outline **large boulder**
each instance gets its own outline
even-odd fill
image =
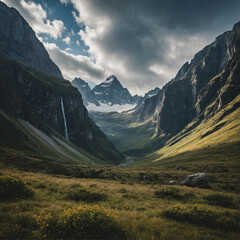
[[[193,187],[209,188],[210,184],[206,174],[204,173],[198,173],[196,174],[188,175],[180,184],[180,185],[184,185],[192,187]]]

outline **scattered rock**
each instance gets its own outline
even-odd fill
[[[171,182],[170,180],[168,184],[171,185],[175,185],[175,183],[172,179]]]
[[[184,185],[192,187],[193,187],[209,188],[210,184],[206,174],[204,173],[198,173],[196,174],[188,175],[180,184],[180,185]]]

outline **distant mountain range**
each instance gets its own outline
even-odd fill
[[[140,108],[143,104],[145,100],[157,94],[161,90],[157,87],[153,90],[151,90],[142,97],[137,95],[132,96],[128,90],[128,89],[123,87],[119,80],[113,75],[110,75],[106,80],[101,83],[97,85],[91,90],[87,82],[86,82],[80,78],[76,78],[71,82],[73,86],[77,88],[81,94],[83,98],[84,105],[88,107],[90,103],[98,106],[109,106],[110,109],[116,109],[112,106],[117,105],[121,105],[123,108],[125,104],[129,108]],[[100,107],[95,109],[102,112]]]

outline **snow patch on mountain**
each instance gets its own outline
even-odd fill
[[[129,110],[135,108],[136,104],[127,104],[121,105],[117,104],[111,105],[111,103],[109,104],[100,102],[100,106],[96,106],[96,105],[92,103],[88,103],[87,109],[91,112],[91,111],[106,112],[121,112]]]

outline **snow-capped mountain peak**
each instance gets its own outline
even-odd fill
[[[113,75],[111,75],[103,82],[98,85],[96,85],[93,89],[94,92],[98,101],[102,103],[113,105],[117,104],[121,105],[128,104],[132,104],[132,96],[127,89],[123,87],[116,77]]]
[[[97,106],[104,105],[104,110],[107,106],[110,107],[110,105],[112,110],[116,108],[111,107],[117,105],[120,106],[126,105],[128,109],[132,107],[133,109],[137,103],[139,99],[139,96],[135,95],[134,97],[130,94],[127,88],[124,88],[117,78],[113,75],[111,75],[104,81],[97,85],[91,90],[92,94],[90,95],[89,90],[90,88],[89,87],[87,83],[81,79],[76,79],[76,77],[72,83],[75,87],[76,86],[81,93],[83,97],[86,106],[88,106],[91,102],[90,106],[97,105]],[[123,107],[117,107],[120,109],[126,109]],[[92,96],[91,97],[88,101],[89,96]],[[86,89],[88,89],[87,93],[85,88]],[[93,101],[93,97],[94,95],[94,99]],[[99,111],[101,111],[100,108]],[[97,102],[98,104],[95,103]]]
[[[108,82],[109,83],[115,81],[113,80],[117,80],[117,78],[113,75],[109,76],[104,82]]]

